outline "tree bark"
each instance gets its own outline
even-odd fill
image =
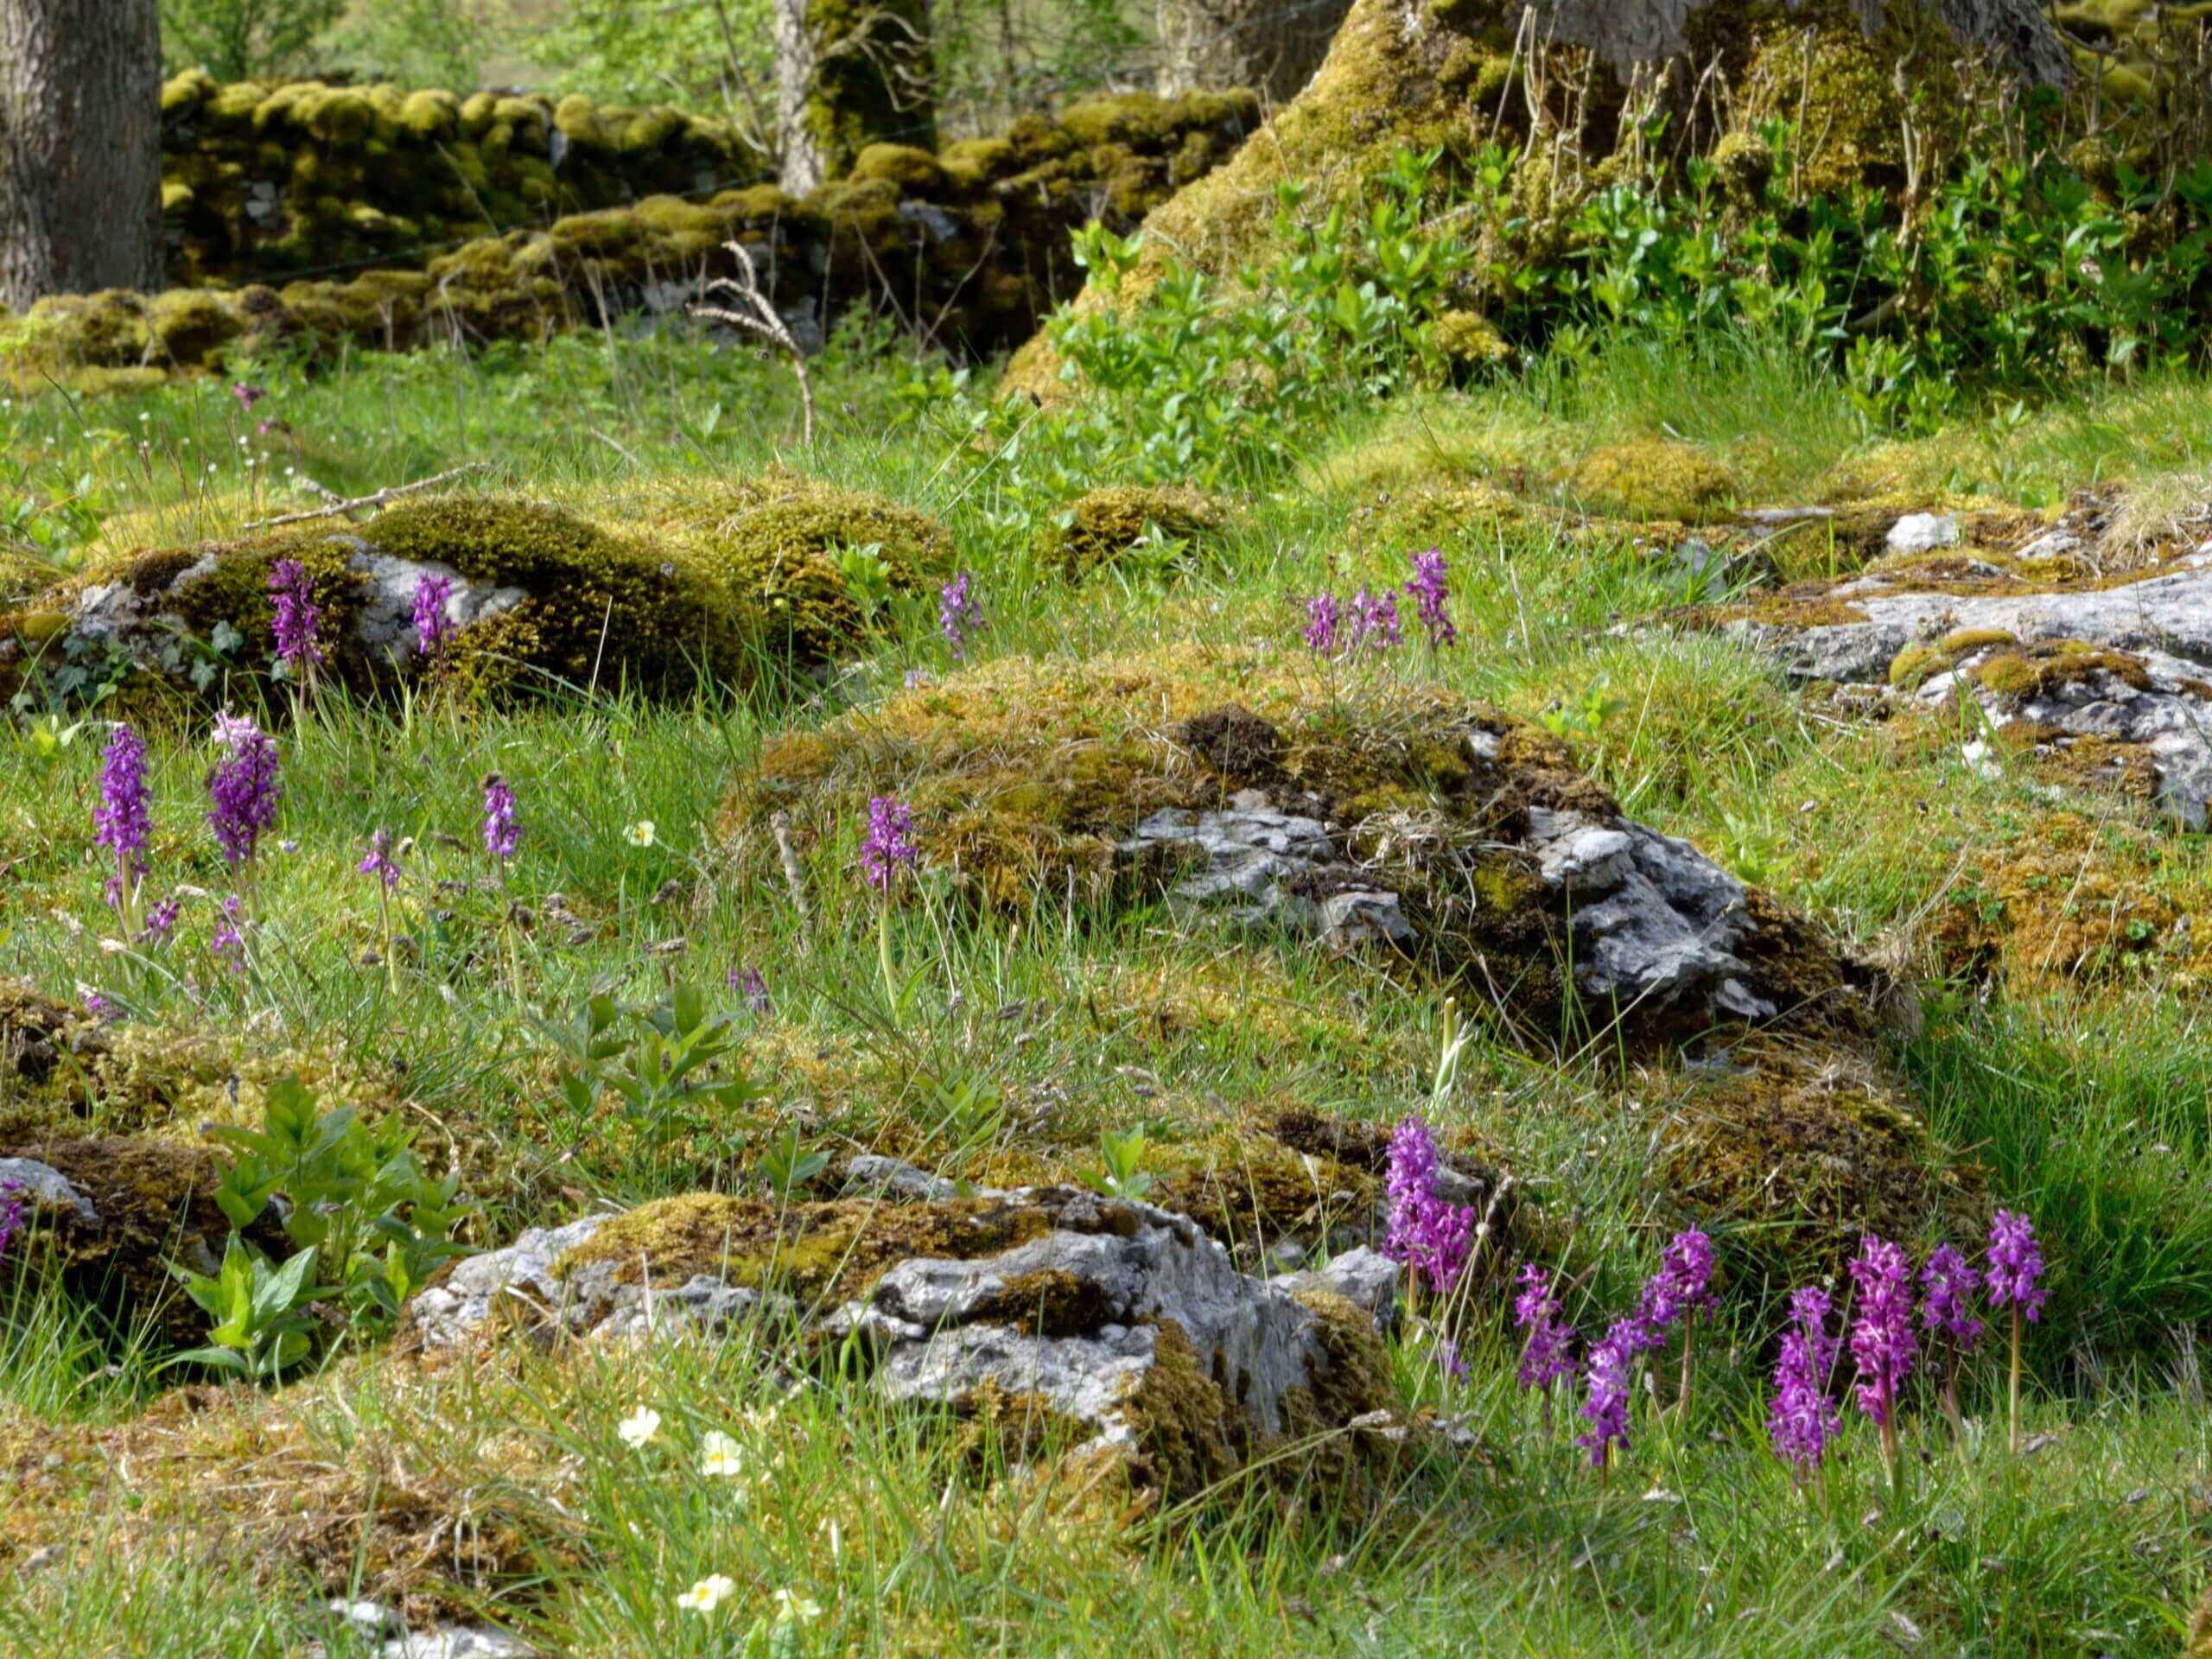
[[[799,195],[848,172],[861,150],[874,143],[890,143],[935,148],[933,77],[925,0],[773,0],[773,27],[778,69],[780,183],[786,191]]]
[[[1155,79],[1159,95],[1175,98],[1195,91],[1249,87],[1270,102],[1281,103],[1298,94],[1319,67],[1350,7],[1350,0],[1156,0],[1155,16],[1160,56]]]
[[[114,288],[159,288],[163,264],[160,166],[160,41],[156,0],[0,0],[0,302],[20,309],[42,296]]]

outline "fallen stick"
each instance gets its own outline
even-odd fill
[[[335,500],[330,505],[317,509],[286,514],[243,525],[242,531],[252,531],[308,522],[364,509],[372,509],[485,467],[488,463],[479,460],[410,484],[385,487],[366,496]]]

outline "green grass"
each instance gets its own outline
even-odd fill
[[[1735,640],[1653,625],[1685,596],[1678,574],[1636,543],[1475,524],[1450,542],[1462,646],[1392,666],[1549,722],[1636,816],[1698,844],[1923,983],[1927,1026],[1895,1053],[1937,1134],[1984,1166],[1990,1195],[2037,1214],[2054,1265],[2054,1304],[2031,1347],[2030,1427],[2054,1437],[2017,1465],[2004,1457],[1998,1357],[1969,1380],[1980,1442],[1962,1459],[1924,1401],[1910,1419],[1906,1495],[1888,1492],[1870,1430],[1849,1429],[1821,1506],[1796,1489],[1763,1442],[1770,1313],[1747,1297],[1713,1331],[1689,1425],[1652,1421],[1604,1486],[1511,1384],[1511,1347],[1495,1309],[1477,1319],[1465,1383],[1446,1382],[1417,1327],[1395,1349],[1406,1394],[1463,1421],[1468,1442],[1397,1469],[1381,1503],[1242,1482],[1173,1513],[1119,1514],[1097,1494],[994,1467],[1001,1452],[833,1375],[781,1402],[775,1470],[745,1502],[694,1466],[697,1436],[780,1389],[762,1336],[708,1351],[514,1357],[483,1372],[416,1368],[371,1347],[283,1390],[164,1418],[149,1349],[66,1299],[21,1290],[0,1317],[0,1451],[60,1484],[0,1504],[0,1635],[23,1654],[346,1652],[276,1514],[291,1497],[339,1522],[315,1568],[382,1594],[367,1488],[392,1482],[531,1541],[485,1610],[560,1654],[723,1653],[777,1588],[822,1605],[777,1651],[876,1654],[1834,1655],[1945,1654],[2153,1656],[2173,1652],[2205,1567],[2206,1418],[2194,1355],[2212,1314],[2208,1066],[2194,987],[2160,979],[2040,992],[1952,980],[1934,927],[1972,852],[2037,834],[2037,779],[1973,774],[1944,735],[1844,717]],[[822,686],[658,707],[615,691],[499,710],[326,704],[284,736],[283,841],[255,880],[248,973],[212,962],[213,897],[195,898],[169,950],[113,952],[88,830],[102,728],[19,720],[0,747],[0,959],[50,990],[92,985],[137,1020],[206,1035],[238,1059],[339,1052],[397,1079],[428,1162],[464,1170],[495,1238],[601,1197],[627,1202],[721,1179],[735,1152],[706,1135],[664,1156],[616,1122],[563,1120],[543,1021],[603,988],[640,1001],[758,966],[774,1011],[741,1017],[747,1065],[812,1145],[864,1147],[896,1128],[937,1167],[974,1175],[1022,1149],[1082,1166],[1104,1131],[1142,1123],[1166,1147],[1202,1146],[1237,1107],[1299,1105],[1386,1123],[1426,1103],[1441,999],[1356,959],[1330,960],[1153,907],[1098,914],[1047,894],[1016,918],[925,904],[898,915],[891,951],[918,989],[897,1010],[846,840],[812,856],[813,923],[725,845],[717,813],[764,741],[951,666],[925,607]],[[1103,577],[1072,596],[1039,567],[995,469],[930,425],[899,425],[892,367],[852,346],[817,367],[826,434],[805,467],[939,513],[986,601],[985,658],[1294,637],[1306,594],[1402,575],[1402,548],[1352,549],[1373,493],[1438,470],[1558,472],[1600,443],[1670,433],[1731,461],[1747,499],[1799,500],[1839,474],[2034,504],[2084,482],[2201,467],[2212,402],[2202,383],[2152,381],[1896,447],[1866,435],[1836,387],[1753,347],[1693,358],[1630,349],[1456,397],[1427,394],[1348,416],[1246,505],[1222,548],[1171,586]],[[285,467],[350,494],[482,460],[486,480],[578,498],[644,473],[751,470],[791,449],[794,395],[774,365],[666,342],[566,339],[538,351],[364,358],[314,379],[269,364],[251,418],[217,385],[104,404],[17,404],[0,429],[22,490],[86,500],[111,547],[188,541],[301,503]],[[1559,1051],[1478,1041],[1444,1114],[1497,1149],[1556,1219],[1586,1328],[1619,1307],[1673,1218],[1648,1166],[1656,1076],[1567,1033]],[[156,887],[228,885],[200,819],[206,711],[156,719]],[[376,889],[354,868],[373,829],[416,840],[398,921],[421,950],[388,973]],[[475,839],[481,776],[496,769],[521,798],[524,849],[496,883]],[[585,932],[507,925],[505,904],[558,893]],[[712,1572],[744,1589],[715,1621],[678,1610],[675,1596]],[[47,1535],[60,1512],[73,1542],[35,1573],[3,1541]],[[641,1403],[663,1414],[662,1441],[632,1452],[613,1426]],[[2202,903],[2205,878],[2183,857],[2157,878],[2179,901]],[[163,1459],[192,1445],[234,1449],[231,1476]],[[948,1116],[940,1090],[967,1082],[1000,1110]],[[81,531],[51,531],[59,563],[94,552]]]

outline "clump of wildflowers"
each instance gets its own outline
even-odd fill
[[[728,970],[727,982],[730,988],[742,995],[750,1011],[757,1015],[765,1015],[772,1012],[772,1002],[763,974],[758,966],[746,966],[741,969],[734,966]]]
[[[278,658],[304,682],[311,681],[314,671],[322,666],[326,659],[318,639],[321,613],[314,601],[314,579],[298,560],[286,559],[276,562],[269,577],[273,602],[272,630]]]
[[[1414,556],[1414,575],[1404,584],[1404,591],[1414,600],[1418,619],[1425,628],[1433,649],[1455,644],[1458,632],[1448,610],[1449,597],[1446,557],[1439,549],[1433,548]]]
[[[514,792],[499,773],[489,773],[483,781],[483,810],[482,839],[486,851],[502,862],[512,860],[518,853],[521,834]]]
[[[274,741],[258,729],[250,718],[224,715],[217,719],[216,741],[223,751],[207,776],[211,807],[207,818],[227,862],[236,867],[251,860],[263,835],[274,823],[282,793],[278,754]]]
[[[2021,1446],[2019,1431],[2023,1320],[2038,1322],[2048,1295],[2040,1282],[2045,1267],[2031,1221],[2024,1215],[2000,1209],[1993,1218],[1987,1249],[1986,1282],[1992,1306],[2011,1309],[2011,1357],[2008,1389],[2008,1446],[2015,1456]]]
[[[1518,1371],[1519,1383],[1525,1389],[1546,1391],[1548,1411],[1548,1392],[1558,1381],[1573,1374],[1574,1367],[1570,1351],[1574,1332],[1564,1319],[1549,1271],[1535,1263],[1524,1264],[1519,1277],[1521,1287],[1513,1304],[1514,1325],[1524,1333],[1523,1351]]]
[[[143,943],[159,944],[166,940],[174,930],[181,911],[181,899],[177,895],[172,894],[152,905],[149,909],[139,935]]]
[[[1635,1318],[1642,1325],[1646,1347],[1660,1348],[1675,1325],[1683,1326],[1683,1344],[1677,1410],[1687,1418],[1694,1366],[1695,1321],[1700,1314],[1708,1315],[1718,1300],[1711,1287],[1714,1258],[1709,1236],[1700,1230],[1690,1229],[1676,1233],[1667,1245],[1660,1270],[1643,1285]]]
[[[1440,1159],[1434,1138],[1418,1114],[1402,1121],[1389,1143],[1386,1188],[1390,1207],[1385,1252],[1428,1280],[1438,1294],[1449,1294],[1457,1285],[1471,1255],[1477,1217],[1474,1209],[1439,1198],[1433,1189]]]
[[[448,608],[455,587],[453,578],[439,573],[427,573],[418,579],[413,595],[412,620],[416,635],[418,654],[442,661],[454,628]]]
[[[22,1229],[28,1209],[27,1190],[22,1183],[11,1179],[0,1179],[0,1258],[3,1258],[14,1238]]]
[[[1303,632],[1304,642],[1314,651],[1324,655],[1333,654],[1338,646],[1344,623],[1344,611],[1341,601],[1333,594],[1324,593],[1314,596],[1306,604],[1306,624]]]
[[[1912,1318],[1911,1275],[1905,1253],[1899,1246],[1869,1234],[1850,1267],[1857,1308],[1849,1343],[1859,1376],[1854,1389],[1858,1406],[1880,1429],[1884,1454],[1894,1483],[1898,1475],[1895,1411],[1897,1390],[1910,1370],[1918,1352]]]
[[[1355,652],[1364,650],[1386,650],[1402,644],[1402,628],[1395,593],[1388,591],[1374,594],[1363,585],[1351,601],[1351,649]]]
[[[372,833],[367,853],[358,866],[358,874],[379,880],[383,888],[387,893],[397,886],[401,878],[401,870],[394,854],[393,839],[388,830],[378,829]]]
[[[1649,1329],[1633,1316],[1617,1321],[1587,1353],[1584,1374],[1584,1399],[1579,1411],[1591,1427],[1575,1443],[1590,1452],[1592,1465],[1602,1471],[1608,1465],[1613,1443],[1625,1444],[1629,1437],[1631,1379],[1636,1357],[1650,1344]]]
[[[940,596],[940,626],[953,659],[963,658],[973,633],[982,626],[983,616],[980,602],[973,594],[971,573],[963,570],[942,587]]]
[[[220,918],[210,938],[210,950],[214,956],[234,971],[243,974],[247,969],[241,901],[236,893],[226,896],[221,907]]]
[[[94,812],[95,842],[112,852],[117,865],[108,884],[108,899],[127,920],[141,874],[146,867],[144,849],[150,830],[150,792],[147,778],[147,753],[143,741],[128,723],[118,724],[105,749],[99,780],[100,801]]]
[[[1961,1360],[1977,1345],[1985,1331],[1984,1322],[1973,1313],[1977,1281],[1975,1272],[1961,1251],[1946,1243],[1934,1249],[1922,1270],[1922,1325],[1933,1351],[1940,1352],[1944,1362],[1942,1406],[1955,1433],[1963,1435],[1963,1423],[1958,1401],[1957,1374]]]
[[[912,839],[912,810],[892,797],[876,797],[870,799],[868,825],[859,857],[868,882],[880,892],[888,892],[899,869],[916,867],[919,852]]]
[[[1834,1364],[1838,1342],[1825,1328],[1832,1301],[1825,1290],[1811,1286],[1791,1293],[1791,1327],[1783,1337],[1775,1376],[1775,1394],[1769,1417],[1770,1437],[1777,1454],[1802,1475],[1817,1470],[1840,1424],[1840,1409],[1827,1392],[1827,1380]]]

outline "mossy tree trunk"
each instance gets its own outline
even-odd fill
[[[1155,87],[1161,96],[1176,97],[1195,91],[1247,87],[1279,104],[1296,95],[1318,69],[1350,7],[1350,0],[1156,0],[1155,17],[1160,54]]]
[[[801,194],[846,173],[861,150],[872,143],[892,143],[935,148],[934,79],[925,0],[774,0],[774,28],[778,67],[781,183],[786,191]]]
[[[156,0],[0,0],[0,300],[17,309],[48,294],[160,287],[163,264],[160,197],[160,40]]]

